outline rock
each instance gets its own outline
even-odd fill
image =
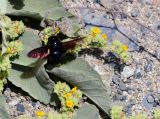
[[[25,112],[25,108],[24,108],[23,104],[19,104],[15,105],[17,106],[17,111],[24,112]]]
[[[128,94],[132,94],[133,91],[132,90],[128,90]]]
[[[14,98],[16,99],[12,99],[8,104],[12,106],[17,105],[20,101],[20,99]]]
[[[152,85],[152,82],[146,82],[146,86],[149,87]]]
[[[154,97],[151,95],[150,94],[147,98],[147,102],[150,103],[154,103]]]
[[[31,102],[32,106],[35,107],[36,105],[36,103],[32,101]]]
[[[123,110],[126,114],[126,115],[130,115],[132,112],[132,108],[131,110],[132,106],[133,105],[128,104],[130,105],[125,106]]]
[[[139,79],[143,76],[140,68],[137,68],[134,73],[134,77],[135,79]]]
[[[152,70],[152,66],[153,68],[152,63],[151,61],[148,61],[146,65],[144,66],[144,70],[147,74],[147,72],[151,72]]]
[[[117,94],[113,96],[113,100],[123,100],[123,95]]]
[[[134,75],[134,69],[133,68],[129,66],[125,66],[122,72],[121,71],[121,76],[124,78],[128,78]]]
[[[100,0],[95,0],[92,2],[96,3],[100,3]]]
[[[127,99],[127,96],[123,96],[121,101],[123,101]]]
[[[151,110],[153,107],[153,103],[148,103],[147,97],[145,96],[142,101],[143,106],[149,110]]]
[[[140,3],[144,5],[144,4],[151,5],[152,5],[152,2],[154,1],[150,0],[138,0],[139,2]]]
[[[127,19],[127,15],[123,13],[119,14],[121,15],[121,19]]]
[[[156,50],[155,54],[158,59],[160,59],[160,50]]]
[[[125,84],[121,82],[119,85],[120,90],[123,91],[127,91],[128,89]]]
[[[118,75],[114,75],[112,78],[112,82],[117,85],[119,84],[121,80],[119,76]]]
[[[157,28],[157,30],[160,30],[160,25],[158,25]]]
[[[133,17],[138,17],[140,12],[139,11],[139,10],[134,8],[133,10],[132,8],[131,15]]]
[[[101,3],[104,7],[109,8],[113,5],[119,3],[123,1],[124,0],[100,0],[100,5]]]
[[[138,52],[141,53],[145,50],[143,46],[139,46]]]
[[[130,101],[130,105],[135,105],[136,104],[136,100],[134,99],[130,99],[129,103]]]
[[[118,94],[122,95],[123,93],[124,92],[118,89],[117,92]]]
[[[135,0],[127,0],[131,3]]]
[[[144,2],[148,5],[152,5],[153,1],[151,0],[144,0]]]
[[[13,97],[15,97],[17,94],[13,92],[11,92],[10,96]]]

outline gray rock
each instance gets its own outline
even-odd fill
[[[160,59],[160,50],[156,50],[155,54],[158,59]]]
[[[152,85],[152,82],[146,82],[146,86],[148,87]]]
[[[145,4],[150,5],[152,5],[153,1],[151,0],[144,0],[145,2]]]
[[[92,2],[96,3],[100,3],[100,0],[95,0]]]
[[[131,107],[133,106],[129,104],[130,105],[125,106],[123,110],[126,114],[126,115],[130,115],[132,112]]]
[[[139,2],[140,3],[144,5],[144,4],[151,5],[152,5],[152,2],[154,1],[150,0],[138,0]]]
[[[125,66],[122,72],[121,71],[121,76],[124,78],[128,78],[134,75],[134,69],[133,68],[129,66]]]
[[[128,94],[132,94],[133,91],[132,90],[128,90]]]
[[[150,103],[154,103],[154,97],[151,95],[150,94],[147,98],[147,102]]]
[[[142,73],[141,69],[139,68],[137,68],[134,73],[134,77],[135,79],[139,79],[143,76]]]
[[[123,96],[121,101],[123,101],[127,99],[127,96]]]
[[[125,84],[121,82],[119,85],[119,89],[122,91],[127,91],[128,89]]]
[[[121,15],[121,19],[126,19],[127,17],[127,15],[122,13],[119,15]]]
[[[20,99],[16,98],[14,99],[12,99],[8,104],[12,106],[17,105],[20,101]]]
[[[131,15],[133,17],[138,17],[140,13],[139,10],[134,8],[133,10],[132,8]]]
[[[13,92],[11,92],[10,95],[11,97],[15,97],[17,94]]]
[[[160,30],[160,25],[158,25],[157,28],[157,30]]]
[[[142,101],[143,106],[149,110],[152,110],[153,106],[153,103],[149,103],[146,96],[145,96]]]
[[[113,95],[113,100],[123,100],[124,96],[123,98],[123,95],[117,94],[114,96]]]
[[[145,63],[144,70],[146,72],[151,72],[153,67],[152,65],[153,65],[151,61],[148,61],[146,65]]]
[[[119,76],[118,75],[114,75],[112,78],[112,82],[117,85],[119,84],[121,80]]]
[[[124,0],[100,0],[100,2],[103,6],[108,8],[113,5],[119,3],[123,1]]]
[[[124,92],[118,89],[117,92],[117,93],[122,95],[123,93]]]
[[[21,112],[25,112],[25,108],[24,108],[23,104],[17,104],[16,107],[17,107],[17,111]]]
[[[34,108],[36,105],[36,103],[32,101],[31,100],[31,104]]]
[[[128,102],[130,102],[130,105],[135,105],[136,104],[136,100],[134,99],[132,99]]]

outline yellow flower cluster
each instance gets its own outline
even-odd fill
[[[114,40],[112,43],[111,47],[111,51],[118,57],[122,60],[120,61],[127,62],[129,58],[128,49],[129,49],[128,46],[129,45],[123,44],[118,40]]]
[[[96,35],[101,33],[102,32],[100,28],[96,27],[92,27],[91,30],[91,35],[95,36]]]
[[[59,34],[61,31],[62,30],[58,27],[57,27],[53,29],[53,27],[47,27],[42,31],[41,32],[41,37],[40,35],[41,40],[45,43],[45,46],[48,42],[48,39],[50,36]]]
[[[20,52],[23,50],[23,45],[21,41],[19,40],[15,40],[17,41],[12,41],[8,43],[8,45],[7,49],[5,53],[11,57],[15,56]]]
[[[61,104],[61,111],[65,112],[68,111],[73,111],[75,106],[78,106],[79,105],[79,101],[82,97],[82,92],[79,90],[78,90],[76,86],[71,89],[70,88],[66,83],[64,83],[58,82],[54,87],[54,91],[58,96],[59,100],[60,98]]]
[[[106,38],[107,40],[107,35],[103,33],[104,34],[100,34],[102,33],[102,30],[100,28],[96,27],[92,27],[90,30],[91,34],[90,32],[91,36],[96,37],[98,34],[98,38],[99,37],[105,40]]]
[[[121,47],[123,50],[124,51],[128,51],[128,45],[122,45]]]
[[[66,102],[66,106],[69,108],[73,108],[74,106],[74,102],[71,100],[67,100]]]
[[[37,112],[35,113],[37,117],[41,117],[45,115],[45,112],[43,111],[37,110],[39,111],[35,111]]]
[[[72,99],[69,98],[74,95],[75,92],[76,94],[77,88],[78,87],[74,87],[73,89],[72,87],[72,90],[64,95],[65,100],[66,98],[66,103],[65,103],[68,108],[73,108],[74,107],[74,103]]]

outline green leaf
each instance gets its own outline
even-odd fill
[[[36,99],[46,104],[50,103],[50,102],[54,101],[55,98],[53,97],[52,92],[54,83],[49,77],[45,70],[44,65],[39,66],[36,70],[33,68],[22,66],[15,64],[13,64],[9,74],[8,80],[14,84],[15,86],[19,87],[26,92],[31,96]]]
[[[4,14],[20,16],[25,16],[34,18],[39,19],[40,19],[45,16],[46,11],[48,10],[52,10],[52,13],[50,13],[49,18],[54,19],[52,20],[57,20],[61,18],[63,16],[65,17],[74,16],[68,12],[65,12],[64,8],[62,7],[60,2],[58,1],[60,0],[44,0],[46,1],[42,0],[13,0],[15,1],[11,0],[1,0],[4,2],[1,2],[5,5],[3,6],[1,6],[0,5],[0,9],[3,13]],[[7,10],[6,7],[3,7],[5,6],[7,5]]]
[[[47,70],[51,77],[54,76],[58,77],[64,80],[73,86],[76,86],[89,98],[101,109],[109,115],[110,105],[110,99],[106,89],[105,88],[101,80],[101,78],[99,74],[94,70],[89,65],[86,61],[81,58],[77,58],[77,59],[62,65],[58,67],[56,67],[50,70]]]
[[[99,112],[97,108],[96,107],[96,106],[89,104],[90,105],[85,105],[79,108],[77,112],[76,113],[76,114],[73,119],[99,119]]]
[[[41,20],[41,19],[45,17],[45,18],[53,20],[61,20],[63,18],[68,18],[71,22],[70,26],[74,27],[73,28],[73,30],[71,30],[69,34],[66,34],[72,37],[75,36],[77,36],[78,33],[77,33],[80,29],[80,27],[76,19],[76,22],[75,20],[76,18],[70,13],[64,9],[59,0],[1,0],[3,4],[4,5],[0,5],[0,10],[2,13],[3,14],[18,16],[22,16],[29,17]]]
[[[24,32],[24,34],[18,38],[21,40],[23,44],[23,50],[20,54],[19,52],[19,58],[13,61],[12,63],[13,63],[26,66],[34,67],[36,64],[37,59],[36,58],[32,58],[28,57],[28,53],[34,49],[35,49],[41,46],[41,41],[39,37],[37,37],[39,36],[34,34],[31,32],[28,31]]]
[[[0,95],[0,119],[9,119],[9,115],[5,109],[5,100],[4,96]]]

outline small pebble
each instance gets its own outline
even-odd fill
[[[150,94],[147,98],[148,103],[153,103],[154,101],[154,97],[151,95]]]
[[[125,84],[121,82],[119,85],[120,90],[124,91],[128,91],[126,90],[128,89]]]
[[[35,107],[36,105],[36,103],[32,101],[31,102],[32,106]]]
[[[122,78],[128,78],[134,75],[134,69],[133,68],[129,66],[125,66],[122,72],[121,73]]]
[[[140,16],[139,15],[139,10],[137,9],[133,9],[131,12],[131,16],[134,17]]]
[[[25,109],[23,105],[21,104],[19,104],[15,105],[17,106],[17,111],[24,112],[25,112]]]
[[[114,75],[112,78],[112,82],[117,85],[118,85],[121,79],[120,78],[118,75]]]
[[[11,97],[15,97],[16,95],[16,93],[12,92],[10,94]]]
[[[140,68],[137,68],[134,73],[134,78],[136,79],[140,79],[142,77],[142,73]]]
[[[152,63],[150,60],[144,67],[144,70],[147,74],[147,72],[151,72],[152,70],[152,66],[153,68]]]

